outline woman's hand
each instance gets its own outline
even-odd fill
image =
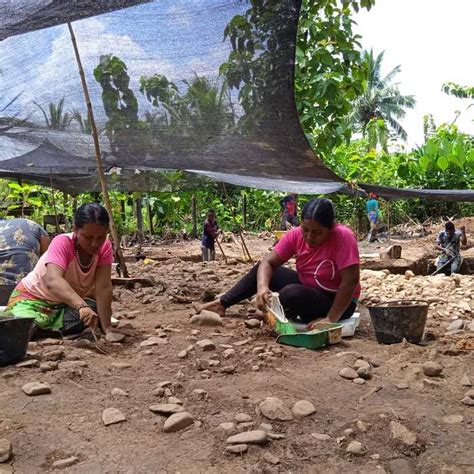
[[[270,288],[264,288],[260,290],[258,290],[256,297],[256,304],[258,308],[259,309],[264,312],[268,311],[267,310],[267,305],[271,305],[272,292],[268,289]]]
[[[85,325],[89,327],[96,328],[98,324],[99,320],[97,313],[91,308],[89,307],[83,307],[79,309],[79,316]]]

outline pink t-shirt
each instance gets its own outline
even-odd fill
[[[47,269],[47,264],[52,263],[57,265],[65,271],[64,278],[78,295],[82,297],[89,295],[94,287],[96,270],[98,265],[105,265],[113,263],[113,255],[111,241],[107,239],[94,257],[92,266],[86,273],[81,270],[75,255],[75,241],[73,233],[57,235],[52,241],[48,249],[41,257],[35,267],[22,281],[23,285],[30,294],[39,299],[54,302],[60,302],[57,297],[48,290],[44,279]]]
[[[308,246],[303,237],[301,227],[294,228],[287,232],[273,249],[283,260],[288,261],[291,257],[296,256],[296,267],[300,280],[303,284],[331,292],[336,292],[341,284],[341,270],[350,266],[360,264],[357,242],[350,228],[337,223],[331,230],[327,239],[319,246],[312,248]],[[352,298],[360,298],[360,284],[358,284]]]

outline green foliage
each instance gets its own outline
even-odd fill
[[[78,109],[73,109],[71,112],[71,122],[73,121],[77,122],[80,128],[81,132],[82,133],[91,135],[92,133],[92,126],[90,121],[88,117],[84,118],[81,111]]]
[[[141,140],[142,133],[145,128],[144,124],[138,118],[138,103],[133,92],[129,87],[130,79],[127,72],[127,67],[123,61],[114,55],[101,56],[99,65],[94,70],[94,77],[102,88],[102,100],[105,112],[108,119],[106,126],[106,132],[110,141],[112,153],[119,157],[123,156],[140,163],[144,155],[144,140]]]
[[[454,96],[460,98],[474,98],[474,87],[462,86],[452,82],[447,82],[443,84],[442,89],[446,94]]]
[[[48,113],[38,102],[33,102],[40,110],[43,115],[46,127],[53,130],[63,131],[67,129],[73,117],[69,113],[64,111],[64,102],[65,98],[63,96],[57,104],[52,102],[49,103],[48,108]]]
[[[302,3],[296,50],[295,88],[296,102],[301,124],[313,148],[326,158],[332,152],[333,148],[350,139],[352,132],[350,125],[345,118],[351,110],[353,101],[363,93],[365,78],[359,51],[359,36],[354,33],[352,14],[362,8],[370,9],[375,1],[306,0]]]
[[[405,109],[414,107],[416,102],[413,96],[405,96],[400,93],[397,85],[392,84],[392,80],[401,70],[400,65],[394,68],[383,78],[381,73],[384,51],[375,57],[372,50],[363,52],[362,65],[364,73],[364,86],[363,93],[354,100],[352,110],[348,117],[348,123],[352,125],[355,131],[359,131],[369,138],[369,143],[372,147],[378,140],[382,140],[381,145],[386,147],[388,129],[403,140],[407,140],[407,134],[397,119],[403,118],[406,113]]]

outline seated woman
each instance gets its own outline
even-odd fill
[[[360,293],[359,275],[359,256],[357,242],[351,230],[343,225],[335,223],[334,207],[328,199],[313,199],[304,206],[301,216],[301,225],[289,231],[277,244],[271,252],[220,299],[195,307],[198,312],[205,308],[225,316],[226,309],[244,299],[257,295],[256,302],[259,309],[266,312],[266,305],[270,304],[272,291],[279,292],[280,300],[288,319],[308,324],[319,318],[323,318],[327,322],[334,322],[351,317],[355,310]],[[293,256],[296,256],[296,271],[281,266]]]
[[[105,208],[96,203],[83,205],[75,212],[73,232],[56,236],[33,270],[19,282],[12,294],[8,304],[8,311],[15,317],[35,317],[35,330],[40,333],[44,330],[56,330],[64,335],[80,333],[87,327],[96,328],[99,323],[105,334],[111,330],[111,305],[112,299],[111,266],[113,259],[111,243],[107,237],[109,222],[109,216]],[[94,290],[96,301],[84,298],[91,295]]]

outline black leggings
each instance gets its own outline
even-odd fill
[[[294,321],[298,317],[301,322],[308,323],[318,318],[326,317],[332,305],[335,298],[335,294],[302,284],[296,271],[280,266],[275,269],[269,285],[271,291],[279,292],[280,301],[285,311],[285,315],[290,319]],[[243,300],[251,297],[255,295],[257,290],[257,275],[259,263],[257,264],[224,295],[219,299],[225,308],[227,308]],[[356,308],[356,303],[352,301],[343,314],[340,319],[346,319],[352,316]]]

